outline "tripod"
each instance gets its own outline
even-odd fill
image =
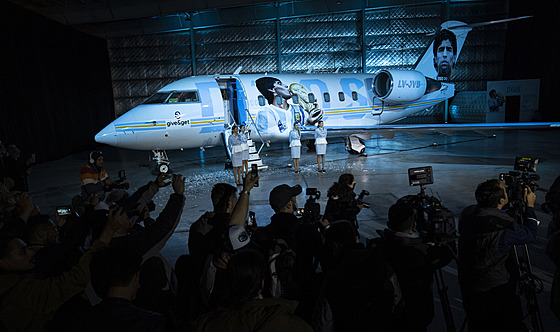
[[[542,318],[539,307],[538,301],[536,295],[542,291],[543,287],[543,282],[532,273],[532,269],[527,245],[526,244],[519,246],[514,246],[514,250],[518,271],[519,282],[518,283],[520,293],[526,300],[527,313],[523,318],[523,320],[530,316],[531,318],[531,324],[533,328],[532,332],[544,332],[544,327]],[[523,218],[521,213],[523,206],[522,202],[514,202],[512,210],[512,216],[516,222],[522,223]],[[517,247],[521,247],[519,251]]]
[[[446,327],[448,332],[455,332],[456,330],[451,310],[451,308],[447,293],[448,287],[445,283],[441,269],[437,269],[434,278],[438,289],[438,293],[442,307],[444,318],[446,323]]]

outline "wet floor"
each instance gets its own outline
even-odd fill
[[[419,193],[419,187],[408,186],[407,168],[433,166],[434,184],[426,186],[426,193],[438,197],[444,205],[457,215],[467,206],[475,202],[474,194],[477,184],[513,170],[515,156],[540,157],[537,172],[540,176],[539,186],[548,189],[560,172],[560,130],[496,132],[496,136],[473,133],[461,133],[450,137],[439,134],[428,134],[422,138],[399,133],[392,139],[379,138],[366,141],[368,156],[348,155],[342,139],[329,141],[327,153],[326,173],[318,173],[315,153],[302,147],[299,175],[293,172],[288,144],[275,144],[262,148],[261,157],[268,169],[260,171],[260,187],[251,190],[250,210],[254,211],[259,225],[267,225],[273,212],[268,203],[268,195],[274,186],[284,183],[291,185],[299,184],[304,188],[316,188],[323,194],[318,201],[323,211],[326,203],[326,192],[341,173],[352,173],[356,179],[356,194],[365,189],[371,193],[364,200],[371,204],[371,208],[362,210],[358,217],[362,239],[376,237],[376,230],[385,228],[388,208],[401,196]],[[177,257],[187,252],[188,228],[205,211],[211,210],[210,192],[213,185],[219,182],[234,184],[232,171],[224,169],[225,158],[223,147],[202,150],[168,151],[172,170],[187,177],[186,202],[179,226],[161,253],[173,264]],[[80,193],[80,167],[86,164],[89,150],[59,160],[34,166],[29,181],[34,200],[45,213],[54,215],[55,206],[70,204],[72,197]],[[558,331],[558,323],[548,308],[551,282],[555,268],[543,252],[546,242],[546,230],[551,218],[540,209],[540,203],[544,202],[545,191],[537,191],[537,214],[541,221],[536,242],[529,246],[534,271],[544,282],[544,290],[538,296],[546,331]],[[110,177],[115,178],[120,169],[125,169],[131,192],[154,178],[152,172],[154,165],[148,152],[119,149],[100,145],[104,155],[105,165]],[[452,263],[443,270],[444,279],[449,285],[448,294],[457,331],[464,318],[457,281],[456,263]],[[436,295],[436,317],[428,331],[446,331],[438,296]],[[170,187],[161,189],[154,199],[158,207],[158,214],[172,191]],[[298,204],[302,208],[307,197],[303,194],[298,197]]]

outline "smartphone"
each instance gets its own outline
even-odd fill
[[[249,211],[249,217],[247,221],[247,225],[249,228],[252,227],[256,227],[256,223],[255,212],[251,211]]]
[[[72,214],[72,207],[71,205],[67,205],[65,206],[59,206],[56,208],[56,212],[58,216],[63,216]]]
[[[251,170],[251,177],[253,178],[258,177],[258,168],[257,164],[251,164],[252,169]],[[257,181],[254,186],[254,187],[258,187],[259,186],[259,182],[257,179]]]

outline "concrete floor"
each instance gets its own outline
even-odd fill
[[[301,174],[295,174],[288,166],[291,162],[288,144],[278,144],[263,148],[261,156],[268,169],[260,172],[260,187],[252,190],[249,209],[254,211],[259,225],[267,225],[273,212],[268,203],[268,194],[274,186],[284,183],[291,185],[299,184],[304,188],[316,187],[323,194],[319,202],[323,210],[326,203],[326,192],[341,173],[350,172],[356,177],[356,193],[364,189],[372,193],[365,200],[371,204],[371,209],[364,209],[358,216],[362,238],[377,237],[375,230],[385,228],[387,210],[400,196],[419,193],[419,187],[408,187],[407,169],[412,167],[433,166],[435,183],[426,187],[427,194],[439,197],[445,205],[457,215],[467,206],[475,202],[474,193],[477,184],[511,170],[516,156],[540,157],[537,173],[542,177],[537,183],[547,190],[560,173],[560,131],[519,131],[499,132],[494,136],[486,136],[472,132],[461,133],[451,137],[438,134],[429,134],[421,138],[399,133],[391,140],[380,138],[366,141],[368,157],[347,154],[340,138],[328,142],[326,173],[317,173],[315,153],[302,149]],[[224,149],[219,147],[205,150],[169,151],[172,170],[187,177],[186,203],[179,226],[163,250],[163,254],[173,264],[178,256],[187,252],[188,228],[204,211],[211,210],[210,192],[213,185],[219,182],[234,183],[231,170],[224,170]],[[45,213],[54,215],[55,206],[69,204],[72,197],[80,192],[79,170],[86,162],[89,150],[59,160],[34,166],[29,181],[33,199]],[[537,241],[529,247],[534,273],[544,281],[544,290],[538,297],[546,331],[558,331],[560,325],[548,308],[551,284],[554,267],[544,253],[546,242],[546,229],[552,217],[543,213],[538,204],[537,213],[541,221]],[[118,170],[125,169],[132,191],[154,178],[148,152],[127,150],[101,146],[109,175],[115,178]],[[456,327],[458,331],[464,318],[457,280],[457,268],[454,262],[442,270],[444,278],[449,287],[448,294]],[[446,331],[438,297],[436,293],[436,316],[428,331]],[[154,199],[160,212],[172,190],[165,187]],[[537,203],[543,202],[545,193],[537,190]],[[300,195],[297,201],[302,208],[307,197]]]

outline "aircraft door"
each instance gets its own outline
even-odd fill
[[[247,102],[245,94],[243,87],[240,82],[233,80],[231,85],[234,91],[234,97],[233,102],[234,112],[233,112],[236,124],[247,124],[247,111],[246,113],[247,106]]]
[[[240,82],[234,79],[228,79],[224,80],[219,80],[218,82],[220,86],[224,107],[224,117],[227,124],[239,124],[247,122],[247,113],[246,115],[247,104],[246,97],[242,86]]]
[[[373,91],[373,86],[374,78],[368,78],[364,80],[365,87],[367,92],[368,100],[368,107],[371,107],[372,111],[372,115],[379,115],[382,113],[383,109],[380,105],[375,106],[376,102],[376,97]],[[378,104],[382,101],[378,100],[377,100]]]

